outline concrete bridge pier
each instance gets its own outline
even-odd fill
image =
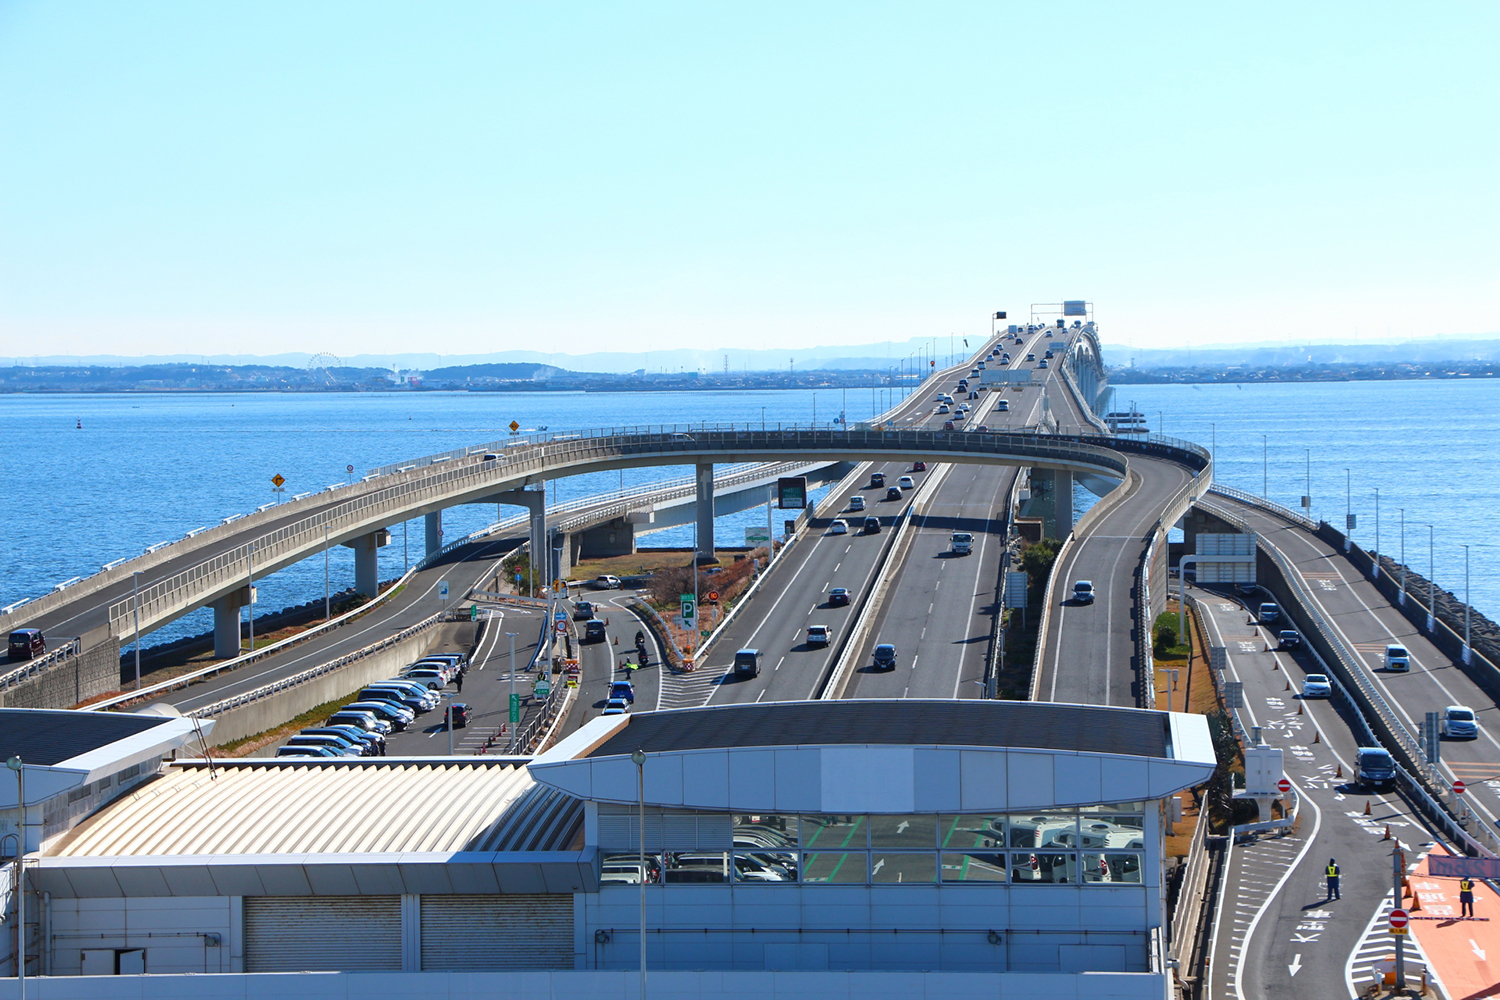
[[[713,477],[713,463],[698,463],[695,470],[696,500],[695,514],[696,522],[696,562],[701,565],[707,563],[711,564],[717,562],[715,554],[714,523],[715,503]]]
[[[1073,477],[1072,472],[1048,469],[1032,468],[1030,472],[1031,498],[1024,506],[1023,516],[1038,517],[1042,520],[1041,532],[1043,537],[1065,539],[1073,529]]]
[[[210,603],[214,613],[214,655],[216,659],[232,659],[241,654],[241,624],[240,609],[248,603],[249,587],[244,586]]]
[[[437,553],[443,545],[442,510],[424,515],[425,541],[425,548],[424,555],[430,557]]]
[[[378,596],[379,588],[378,549],[390,543],[391,535],[387,529],[379,529],[374,532],[356,538],[344,544],[355,551],[355,581],[357,593],[370,598]]]
[[[535,566],[546,569],[552,561],[543,555],[550,548],[545,526],[545,485],[540,489],[515,489],[485,497],[476,502],[526,507],[529,514],[529,549]]]

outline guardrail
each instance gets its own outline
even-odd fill
[[[533,743],[539,732],[550,725],[561,713],[568,703],[572,695],[572,690],[563,679],[559,678],[556,683],[552,683],[547,696],[542,705],[542,711],[513,732],[508,751],[511,756],[528,754],[532,751]]]
[[[1154,622],[1151,612],[1152,607],[1150,585],[1151,568],[1164,533],[1158,525],[1143,556],[1140,575],[1137,586],[1137,637],[1138,659],[1142,666],[1139,696],[1141,708],[1156,709],[1154,651]]]
[[[1303,515],[1263,497],[1215,481],[1210,488],[1209,492],[1223,495],[1267,511],[1311,532],[1316,532],[1317,524]]]
[[[1253,823],[1236,825],[1231,828],[1231,835],[1236,837],[1282,830],[1290,830],[1295,826],[1300,808],[1301,796],[1299,791],[1294,784],[1289,793],[1293,799],[1293,806],[1289,813],[1281,818]]]
[[[875,586],[860,598],[861,603],[853,626],[846,631],[839,655],[827,679],[818,695],[818,700],[835,700],[842,697],[855,666],[857,658],[866,640],[893,581],[893,575],[886,572],[886,567],[911,537],[910,527],[915,515],[915,500],[898,515],[900,520],[886,549],[880,557],[875,568]],[[925,489],[932,480],[923,483]]]
[[[81,653],[81,641],[75,638],[28,661],[23,665],[0,675],[0,691],[5,691],[68,662]]]

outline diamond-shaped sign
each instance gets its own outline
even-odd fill
[[[508,426],[513,433],[519,431],[520,425],[516,420],[512,420]]]
[[[284,477],[278,473],[272,477],[272,482],[274,486],[281,487],[286,481]]]

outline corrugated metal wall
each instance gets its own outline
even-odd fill
[[[401,896],[274,897],[244,897],[245,972],[402,970]]]
[[[572,894],[521,894],[513,895],[463,895],[423,896],[421,900],[421,963],[423,971],[466,971],[574,968],[574,903]]]

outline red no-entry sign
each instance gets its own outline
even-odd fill
[[[1466,789],[1465,783],[1461,780],[1454,780],[1452,787],[1454,794],[1463,795]]]
[[[1404,930],[1408,927],[1409,915],[1404,909],[1393,909],[1389,916],[1389,922],[1391,929],[1399,931]]]
[[[1281,794],[1286,795],[1291,789],[1291,782],[1286,778],[1284,777],[1277,782],[1277,787]]]

